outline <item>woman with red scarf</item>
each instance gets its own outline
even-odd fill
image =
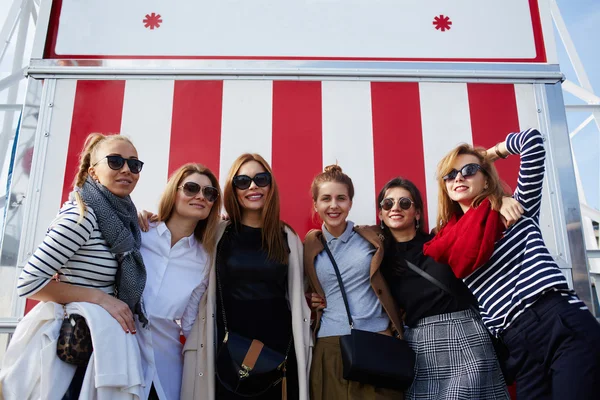
[[[544,244],[539,225],[545,154],[542,135],[536,130],[530,130],[508,135],[505,141],[486,151],[464,144],[454,149],[440,161],[437,172],[439,187],[439,199],[436,237],[424,246],[424,253],[439,262],[450,265],[456,276],[463,279],[478,301],[483,321],[490,332],[504,342],[509,352],[505,367],[508,378],[516,378],[518,399],[555,399],[559,398],[590,399],[597,397],[597,384],[600,380],[600,326],[574,291],[570,290],[566,280]],[[509,228],[505,229],[498,212],[503,194],[502,184],[492,163],[511,154],[519,154],[521,159],[518,183],[513,197],[520,202],[524,210],[523,217]]]

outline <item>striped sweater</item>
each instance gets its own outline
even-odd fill
[[[536,302],[547,291],[560,291],[573,303],[585,308],[583,303],[568,286],[566,279],[553,259],[544,243],[539,224],[540,210],[545,169],[545,152],[542,135],[536,130],[532,129],[518,133],[507,135],[506,146],[510,154],[520,154],[520,166],[518,184],[513,197],[519,201],[525,210],[523,217],[514,225],[504,232],[503,237],[495,243],[494,251],[489,261],[470,275],[464,281],[478,299],[480,310],[484,324],[493,334],[498,335],[511,325],[525,310]]]
[[[20,274],[17,289],[19,296],[31,296],[37,292],[43,287],[57,274],[60,281],[66,283],[98,289],[112,295],[118,265],[116,260],[99,230],[97,218],[92,209],[88,206],[82,222],[78,224],[79,212],[75,202],[66,202],[50,225],[43,241],[33,254]]]

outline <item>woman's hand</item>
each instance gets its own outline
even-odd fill
[[[486,157],[490,162],[494,162],[500,158],[506,158],[509,154],[505,141],[503,141],[490,148],[486,151]]]
[[[323,310],[326,306],[325,299],[318,294],[319,293],[307,293],[306,296],[308,302],[310,307],[312,311],[318,311]]]
[[[502,197],[502,205],[500,211],[499,211],[503,219],[503,222],[506,228],[508,228],[516,223],[520,219],[524,212],[523,208],[519,201],[516,200],[512,197]]]
[[[136,332],[134,317],[128,305],[122,301],[108,294],[102,293],[101,297],[97,303],[97,304],[103,308],[114,318],[119,322],[125,332],[135,334]]]
[[[152,213],[152,212],[146,210],[142,210],[144,211],[138,212],[138,223],[142,231],[147,232],[149,228],[149,222],[157,222],[158,220],[158,215]]]

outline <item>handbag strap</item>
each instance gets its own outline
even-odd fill
[[[409,269],[418,274],[439,288],[453,297],[459,299],[460,297],[455,293],[446,285],[434,277],[406,259],[404,259]],[[479,315],[480,312],[474,305],[469,302],[469,308],[474,311]]]
[[[328,246],[323,234],[321,236],[321,241],[325,249],[334,268],[336,275],[340,288],[348,318],[348,321],[351,329],[355,328],[354,327],[353,322],[350,311],[346,293],[345,289],[339,269],[335,260]]]
[[[228,224],[225,229],[223,234],[217,246],[217,250],[215,256],[215,266],[217,282],[217,286],[219,298],[221,304],[222,318],[224,326],[225,333],[224,338],[225,342],[228,338],[228,329],[226,316],[225,309],[225,304],[223,300],[221,281],[219,274],[219,262],[220,258],[219,257],[221,253],[222,245],[230,228],[230,224]]]

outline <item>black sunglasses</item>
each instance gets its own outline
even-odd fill
[[[202,191],[202,194],[207,201],[212,203],[218,198],[219,194],[218,189],[212,186],[201,186],[194,182],[187,182],[177,188],[182,188],[184,194],[189,197],[193,197]]]
[[[93,167],[100,163],[102,160],[107,159],[107,163],[109,167],[113,170],[121,170],[125,163],[126,162],[131,173],[136,174],[140,173],[144,164],[143,162],[137,159],[127,159],[119,155],[107,155],[91,166]]]
[[[403,210],[407,210],[411,208],[413,206],[414,202],[410,199],[405,197],[402,197],[397,200],[399,207]],[[396,200],[392,198],[386,198],[381,201],[380,205],[383,210],[387,211],[391,210],[396,202]]]
[[[480,165],[475,163],[470,163],[465,165],[459,170],[454,169],[442,178],[445,181],[454,180],[460,171],[463,178],[467,178],[476,174],[479,170],[484,171]]]
[[[271,174],[268,172],[263,172],[257,174],[252,178],[246,175],[238,175],[233,178],[233,186],[240,190],[244,190],[249,188],[252,181],[259,187],[265,187],[271,184]]]

